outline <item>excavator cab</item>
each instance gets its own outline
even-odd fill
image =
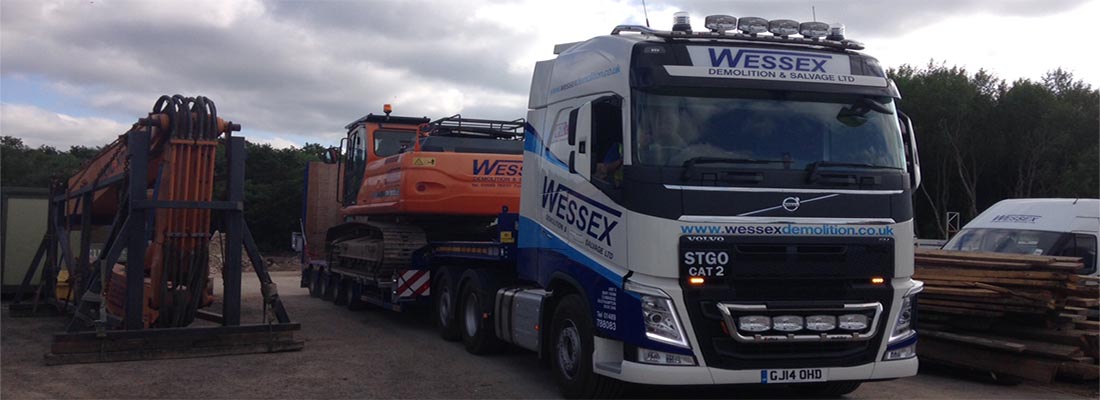
[[[344,162],[340,169],[343,177],[341,186],[343,190],[339,199],[345,208],[360,203],[359,194],[363,181],[366,168],[369,163],[408,151],[413,147],[417,137],[417,131],[420,126],[429,122],[428,117],[403,117],[390,115],[390,107],[387,103],[384,115],[369,114],[347,125],[347,137],[343,140]],[[339,160],[338,156],[333,158]]]

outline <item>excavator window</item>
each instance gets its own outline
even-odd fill
[[[407,131],[399,131],[379,130],[374,132],[373,139],[374,143],[373,150],[376,157],[387,157],[398,154],[413,148],[413,143],[416,137],[415,133]]]

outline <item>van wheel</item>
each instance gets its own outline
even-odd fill
[[[448,341],[455,341],[460,338],[458,328],[455,316],[457,308],[455,305],[457,302],[451,269],[446,267],[442,267],[437,269],[431,277],[432,281],[432,285],[431,289],[434,313],[434,321],[441,338]]]
[[[616,397],[623,391],[623,382],[593,373],[594,331],[587,307],[580,296],[576,294],[570,294],[561,300],[555,309],[552,321],[550,355],[554,375],[562,395],[567,398],[601,398]]]
[[[463,289],[460,306],[461,313],[457,315],[459,323],[459,330],[464,344],[468,352],[480,355],[493,353],[503,345],[496,336],[492,318],[486,318],[486,314],[491,316],[493,304],[492,294],[483,288],[477,277],[468,280]]]

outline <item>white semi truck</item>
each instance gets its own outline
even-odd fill
[[[499,240],[430,241],[414,253],[408,268],[421,270],[418,282],[431,281],[431,290],[418,297],[402,297],[395,289],[406,270],[375,288],[351,287],[354,298],[397,309],[406,301],[430,303],[444,337],[461,337],[470,351],[480,353],[501,341],[538,352],[549,363],[563,394],[570,398],[615,394],[626,382],[662,385],[789,384],[816,396],[838,395],[854,391],[861,382],[912,376],[917,372],[914,298],[922,286],[913,275],[913,192],[921,180],[913,131],[907,118],[895,107],[900,94],[875,59],[858,52],[863,46],[843,37],[843,28],[820,23],[709,16],[706,31],[694,33],[684,17],[668,32],[637,26],[618,26],[609,35],[555,47],[556,58],[537,63],[532,81],[523,149],[520,210],[504,210],[496,224]],[[342,278],[319,261],[306,267],[303,283]]]

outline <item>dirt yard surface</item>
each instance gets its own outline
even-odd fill
[[[550,373],[532,353],[517,351],[482,358],[467,354],[461,344],[442,341],[423,314],[399,314],[375,309],[352,311],[308,296],[307,290],[298,288],[298,274],[292,270],[272,273],[292,319],[302,324],[300,335],[307,342],[300,352],[203,358],[53,366],[47,367],[42,360],[50,341],[50,334],[63,328],[66,318],[11,318],[5,302],[0,321],[0,399],[40,398],[390,398],[559,398]],[[1004,386],[982,381],[972,376],[963,379],[959,371],[924,369],[918,377],[865,384],[847,398],[859,399],[988,398],[1006,399],[1097,398],[1096,383]],[[661,398],[753,398],[786,397],[790,394],[780,388],[723,387],[634,387],[627,393],[628,397]],[[245,275],[243,323],[258,323],[260,313],[259,290],[253,275]]]

